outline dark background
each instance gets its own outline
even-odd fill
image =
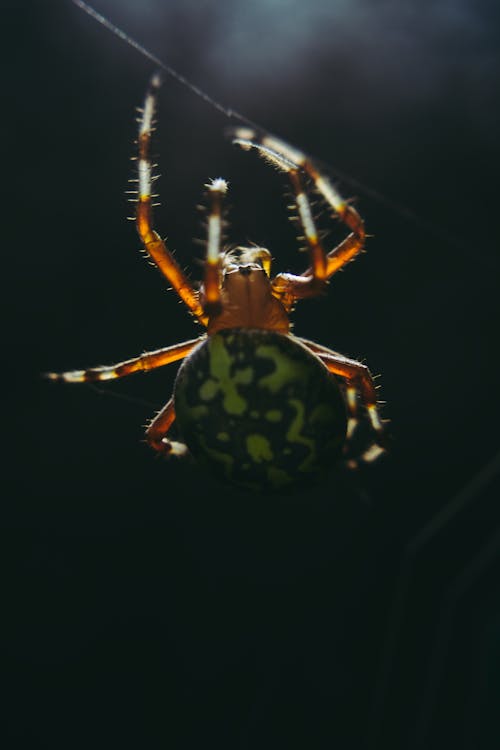
[[[354,196],[371,234],[367,253],[332,281],[327,298],[303,303],[294,315],[295,332],[365,361],[379,374],[393,441],[391,456],[351,478],[339,467],[324,486],[286,499],[249,495],[212,481],[193,464],[156,461],[142,441],[143,425],[171,394],[176,366],[100,388],[59,386],[41,380],[38,373],[109,363],[195,336],[199,331],[157,272],[144,263],[125,199],[135,135],[134,107],[141,102],[153,65],[68,2],[4,3],[5,90],[3,94],[4,204],[5,403],[4,598],[4,747],[90,747],[365,748],[498,748],[500,685],[500,564],[498,398],[499,251],[498,242],[499,21],[496,2],[416,2],[219,2],[95,0],[98,9],[215,98],[319,158],[347,196]],[[224,137],[228,119],[170,79],[162,88],[156,145],[162,174],[156,223],[183,264],[199,279],[203,231],[197,208],[206,178],[224,176],[230,181],[230,240],[261,243],[273,250],[276,270],[302,270],[304,263],[285,213],[284,179],[257,159],[233,149]]]

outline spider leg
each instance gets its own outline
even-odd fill
[[[310,203],[303,182],[300,166],[285,155],[267,146],[262,140],[256,141],[241,137],[237,137],[232,142],[246,150],[254,148],[268,161],[282,171],[286,172],[290,180],[295,196],[295,203],[308,247],[311,261],[311,266],[307,274],[297,275],[287,273],[279,274],[272,281],[273,294],[281,299],[287,310],[291,308],[295,300],[320,294],[328,277],[327,272],[327,257],[316,228]],[[248,135],[254,132],[244,128],[238,128],[234,133]]]
[[[311,266],[300,275],[286,274],[279,274],[274,281],[273,285],[278,295],[297,299],[318,294],[322,288],[322,283],[354,258],[364,247],[366,236],[363,221],[356,210],[344,200],[326,176],[322,175],[311,159],[302,152],[271,135],[260,135],[250,128],[243,127],[232,130],[235,137],[233,142],[245,149],[255,148],[264,158],[282,171],[287,173],[292,183],[299,216],[310,251]],[[336,216],[349,228],[350,234],[337,246],[326,254],[319,240],[307,195],[302,185],[300,170],[302,170],[312,179],[317,190]]]
[[[367,366],[355,360],[346,357],[323,346],[301,338],[299,340],[318,356],[330,372],[345,379],[346,383],[346,399],[348,414],[347,445],[352,438],[359,422],[358,399],[365,406],[371,427],[376,441],[360,456],[362,461],[367,462],[373,461],[386,451],[386,438],[383,423],[380,417],[377,401],[375,385],[371,374]],[[349,464],[354,467],[357,462],[352,459]]]
[[[221,248],[223,232],[222,204],[223,198],[228,188],[227,182],[221,178],[216,178],[206,185],[210,201],[208,220],[207,247],[203,287],[200,291],[200,298],[204,311],[209,318],[218,313],[221,307]]]
[[[166,365],[184,358],[188,355],[197,344],[204,340],[204,336],[198,338],[150,352],[146,352],[139,356],[110,366],[103,366],[82,370],[77,370],[60,373],[47,372],[43,377],[55,381],[62,381],[70,383],[79,383],[111,380],[123,377],[138,372],[145,372]]]
[[[146,440],[150,447],[157,451],[160,454],[172,456],[184,456],[188,451],[187,447],[182,443],[168,440],[165,436],[175,420],[174,400],[172,397],[157,415],[153,418],[146,431]]]
[[[135,217],[137,230],[147,253],[167,280],[200,323],[206,325],[207,319],[199,300],[197,293],[184,273],[153,226],[152,196],[153,170],[153,165],[151,157],[151,139],[154,126],[154,118],[157,105],[157,93],[162,81],[158,73],[152,77],[145,99],[139,123],[138,146],[138,188],[136,212]]]

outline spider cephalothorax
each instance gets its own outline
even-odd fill
[[[218,298],[217,302],[213,304],[207,327],[208,334],[212,336],[215,332],[229,328],[250,328],[272,330],[287,334],[290,329],[290,321],[282,303],[273,294],[270,276],[271,255],[266,248],[239,247],[222,255],[220,264]],[[200,300],[206,308],[204,286],[200,291]]]
[[[225,252],[222,247],[222,206],[228,183],[219,177],[207,185],[209,204],[206,259],[201,287],[196,290],[153,227],[152,215],[152,167],[150,148],[159,79],[155,74],[147,92],[140,122],[138,141],[138,183],[136,226],[145,250],[206,332],[204,336],[138,356],[112,366],[48,374],[49,379],[70,382],[109,380],[182,360],[173,395],[147,428],[146,441],[157,453],[180,456],[189,451],[217,475],[244,487],[277,490],[310,481],[323,473],[343,451],[352,467],[358,460],[348,456],[351,438],[359,421],[359,405],[364,406],[374,438],[359,458],[371,462],[384,451],[384,430],[379,414],[374,383],[367,366],[316,343],[291,335],[289,315],[295,301],[320,294],[330,278],[364,248],[365,234],[363,221],[353,206],[346,202],[306,155],[274,137],[262,135],[249,128],[236,128],[232,142],[246,150],[254,149],[289,176],[298,216],[309,252],[310,266],[301,274],[282,273],[271,276],[271,253],[263,247],[237,247]],[[304,183],[304,176],[310,179],[322,200],[349,231],[348,237],[327,253],[318,235]],[[168,435],[176,418],[182,442],[171,440]]]

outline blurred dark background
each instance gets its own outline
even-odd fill
[[[379,378],[394,445],[390,457],[350,478],[339,466],[323,487],[288,498],[258,497],[215,483],[193,464],[156,461],[142,441],[144,423],[170,397],[176,366],[95,389],[50,384],[38,373],[109,363],[198,335],[196,327],[156,271],[144,263],[125,198],[135,135],[134,107],[140,105],[153,65],[69,2],[5,2],[3,14],[5,65],[3,129],[4,249],[6,457],[3,511],[3,673],[6,683],[4,747],[134,747],[321,748],[498,748],[500,688],[500,575],[498,350],[500,249],[498,244],[499,16],[496,2],[464,0],[449,2],[286,1],[96,0],[96,8],[224,105],[231,107],[318,158],[346,196],[353,196],[371,235],[367,253],[331,282],[327,298],[303,303],[294,314],[295,332],[367,362]],[[226,176],[230,183],[230,240],[258,242],[272,249],[276,271],[304,268],[285,209],[285,180],[256,158],[233,149],[223,135],[229,119],[168,78],[161,92],[157,147],[161,175],[156,223],[181,262],[199,279],[203,231],[197,205],[208,177]]]

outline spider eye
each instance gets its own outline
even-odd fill
[[[255,264],[246,264],[244,265],[240,265],[238,269],[240,274],[243,275],[250,275],[253,270],[260,270],[260,266],[256,268]]]
[[[234,252],[238,254],[239,267],[246,265],[253,266],[256,270],[263,269],[268,276],[270,275],[271,261],[271,253],[265,248],[256,246],[252,247],[248,247],[238,246]]]

